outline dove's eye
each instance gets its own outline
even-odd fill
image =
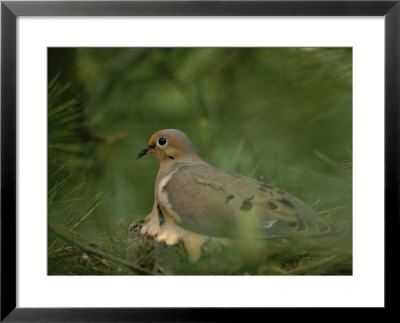
[[[157,144],[158,146],[162,148],[166,147],[166,146],[168,142],[166,138],[164,137],[160,137],[159,139],[158,137]]]

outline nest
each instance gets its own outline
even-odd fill
[[[127,245],[127,260],[143,268],[150,270],[156,274],[166,274],[170,275],[175,274],[218,274],[227,273],[233,264],[231,260],[226,257],[227,252],[227,248],[220,243],[212,241],[205,243],[202,248],[202,254],[199,260],[195,263],[189,262],[186,250],[182,242],[171,246],[162,241],[158,241],[148,234],[142,234],[140,231],[144,224],[144,220],[137,220],[132,223],[129,228],[129,235]]]
[[[130,225],[127,237],[126,233],[104,235],[95,241],[84,238],[73,231],[57,223],[49,223],[50,234],[57,236],[57,245],[49,252],[48,261],[49,275],[352,275],[352,258],[350,253],[344,253],[334,249],[335,240],[319,241],[312,240],[280,239],[265,241],[247,241],[243,243],[234,243],[228,247],[211,240],[203,245],[200,259],[195,263],[190,263],[183,242],[170,246],[153,238],[149,235],[140,233],[144,220],[136,220]]]

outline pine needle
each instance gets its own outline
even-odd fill
[[[74,228],[77,226],[89,216],[101,203],[101,201],[99,201],[92,209],[88,212],[77,222],[71,227]]]

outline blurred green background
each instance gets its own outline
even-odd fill
[[[133,220],[145,217],[152,209],[154,183],[158,169],[158,162],[153,158],[135,159],[136,154],[145,147],[151,135],[159,129],[174,128],[186,133],[203,159],[217,168],[238,173],[264,181],[287,191],[313,206],[319,215],[346,233],[333,246],[351,255],[352,163],[352,48],[48,48],[48,152],[49,222],[60,223],[92,241],[110,241],[102,248],[123,258],[123,248],[129,225]],[[49,237],[49,274],[55,274],[92,272],[61,268],[66,263],[58,253],[65,252],[65,245],[50,232]],[[115,243],[120,243],[121,249],[115,248]]]

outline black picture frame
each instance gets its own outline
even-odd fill
[[[16,308],[17,293],[16,288],[16,201],[16,130],[16,36],[16,19],[20,16],[384,16],[385,22],[385,309],[396,308],[395,295],[391,291],[399,282],[395,261],[398,256],[399,216],[399,161],[400,154],[399,141],[400,75],[400,0],[392,1],[269,1],[260,1],[83,1],[63,2],[51,1],[37,2],[5,1],[1,3],[1,321],[12,322],[84,322],[88,321],[105,322],[149,321],[238,321],[243,313],[250,319],[263,314],[266,309],[234,309],[218,308],[210,309],[166,308],[160,309],[128,308]]]

